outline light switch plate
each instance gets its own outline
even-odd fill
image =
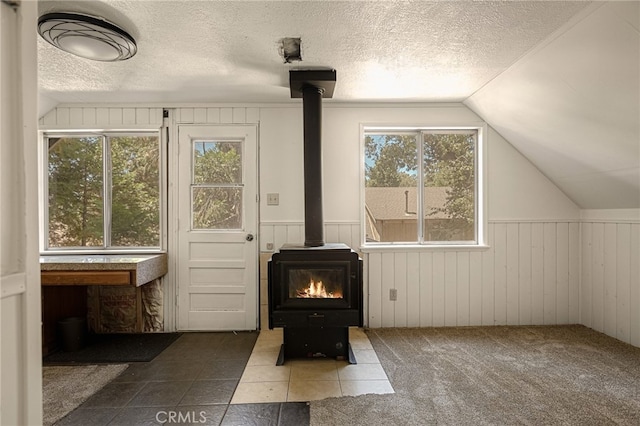
[[[267,196],[267,205],[279,205],[279,193],[268,193]]]

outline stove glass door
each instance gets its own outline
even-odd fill
[[[345,275],[344,268],[292,268],[288,270],[288,298],[293,299],[344,299]]]

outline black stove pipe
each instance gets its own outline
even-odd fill
[[[321,137],[322,113],[322,104],[323,88],[308,85],[302,88],[304,137],[304,182],[305,204],[305,247],[318,247],[324,245],[324,234],[322,192],[322,160]]]

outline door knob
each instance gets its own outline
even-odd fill
[[[254,235],[252,234],[247,234],[246,239],[246,241],[250,241],[249,242],[254,240]]]

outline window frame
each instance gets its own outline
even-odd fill
[[[195,138],[191,140],[190,165],[190,196],[189,223],[189,229],[193,231],[202,232],[228,232],[241,231],[245,228],[244,205],[242,206],[240,218],[240,227],[236,228],[198,228],[194,226],[194,207],[193,203],[194,197],[194,191],[196,188],[215,189],[241,189],[242,193],[240,198],[244,201],[245,176],[244,163],[245,141],[241,138],[234,138],[225,137],[221,138]],[[238,143],[240,147],[241,165],[240,182],[230,183],[215,182],[195,183],[196,177],[195,175],[196,171],[196,149],[194,145],[198,143]]]
[[[134,129],[56,129],[39,131],[39,198],[40,202],[39,211],[40,218],[39,223],[39,246],[40,254],[52,255],[61,254],[80,254],[84,255],[101,254],[130,254],[159,253],[166,252],[167,242],[168,208],[167,185],[167,145],[166,132],[156,128],[139,128]],[[134,247],[110,246],[112,236],[107,231],[111,229],[111,208],[106,209],[112,202],[111,185],[112,172],[106,168],[112,153],[103,147],[103,226],[104,240],[102,246],[82,247],[49,247],[48,237],[49,227],[49,205],[48,200],[49,190],[48,167],[48,151],[47,142],[49,137],[68,137],[72,138],[85,137],[104,137],[105,141],[110,138],[128,136],[153,136],[158,138],[159,150],[159,242],[158,246],[144,246]]]
[[[360,196],[361,248],[363,252],[383,251],[393,249],[400,249],[408,251],[417,251],[434,249],[443,250],[461,250],[486,249],[488,245],[486,231],[488,227],[487,210],[487,193],[486,184],[487,142],[488,126],[483,122],[475,123],[458,123],[454,124],[440,123],[414,125],[376,124],[360,124],[360,165],[361,169]],[[416,241],[406,242],[374,242],[366,240],[366,224],[365,193],[366,181],[365,152],[366,136],[373,134],[412,134],[421,135],[425,133],[433,133],[437,131],[447,132],[464,131],[477,131],[476,148],[474,163],[475,171],[475,241],[418,241],[418,237],[422,235],[424,225],[418,221],[418,230],[416,234]],[[422,154],[422,136],[416,142],[417,149],[416,154],[421,162]],[[421,191],[417,191],[419,203],[423,204]]]

